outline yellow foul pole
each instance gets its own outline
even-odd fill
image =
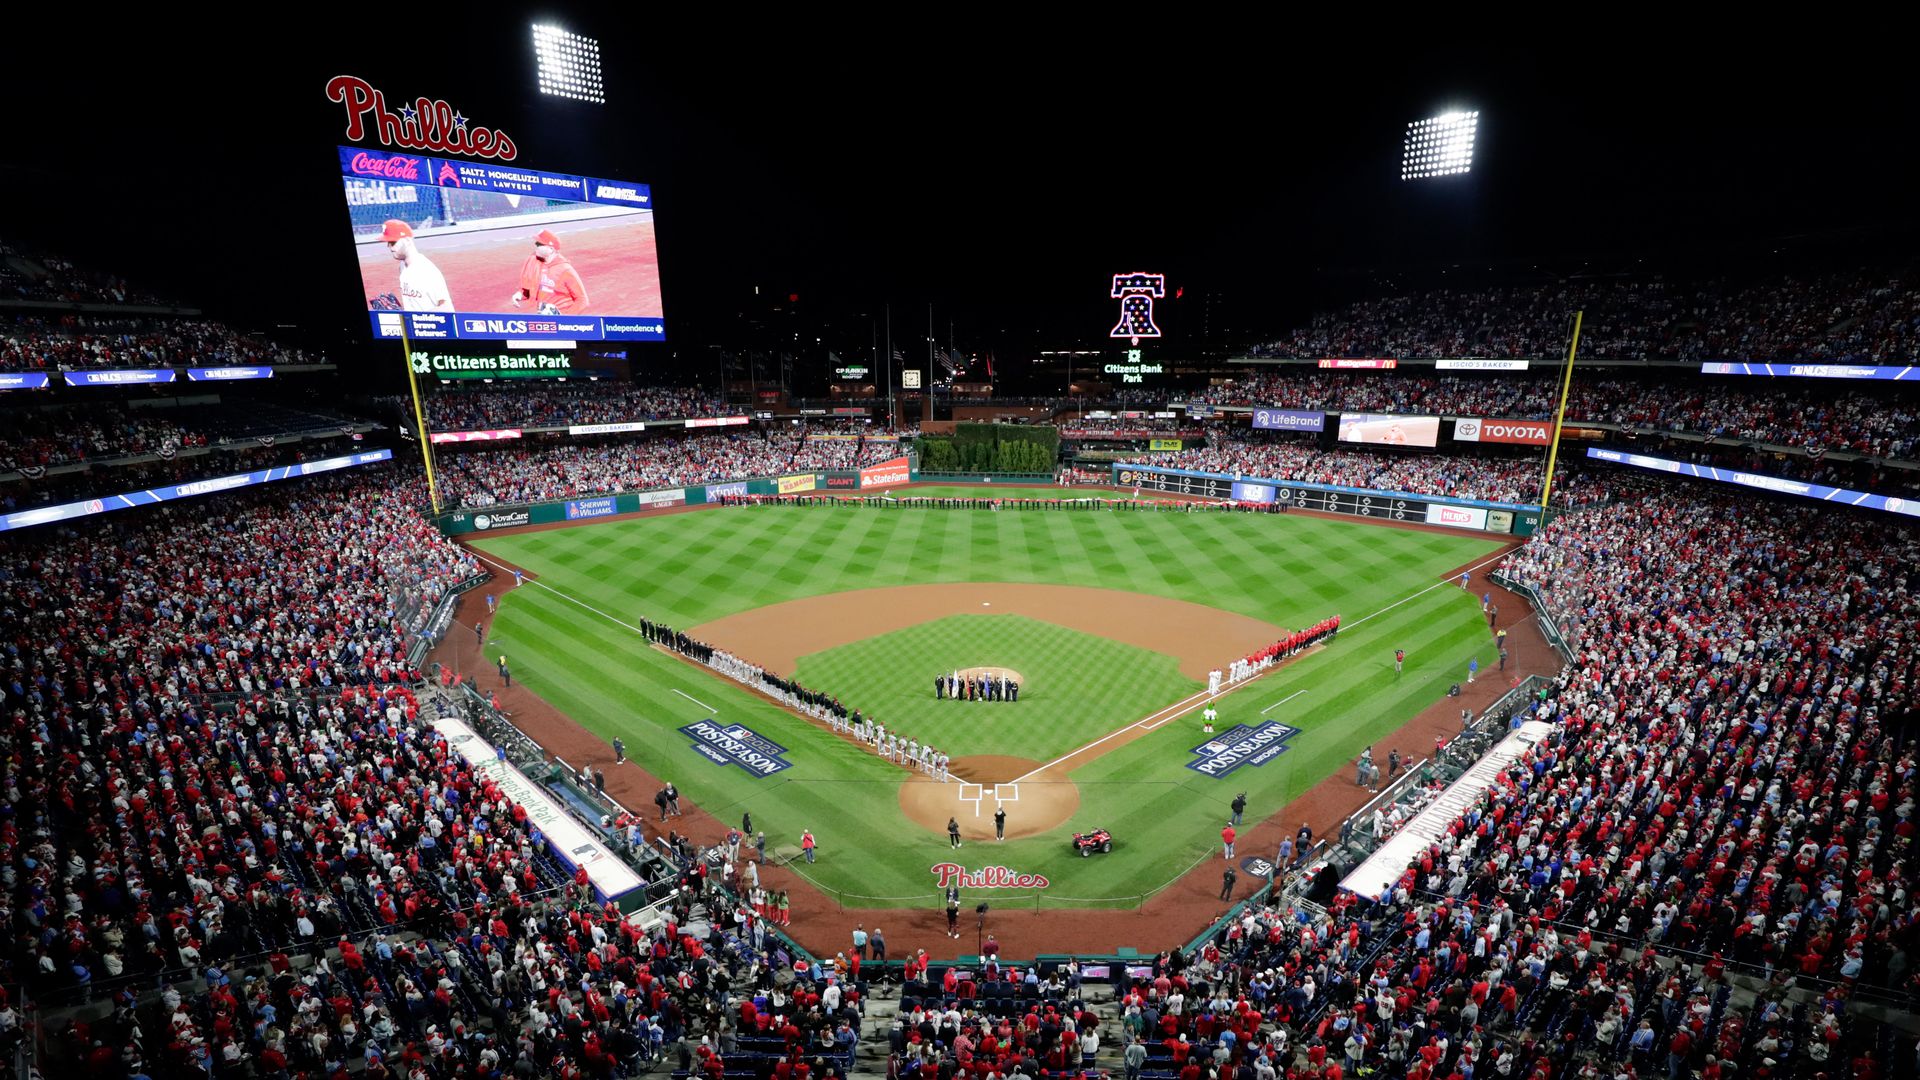
[[[1551,494],[1559,447],[1584,313],[1581,309],[1576,312],[1559,401],[1547,461],[1545,477],[1540,502],[1544,524]]]
[[[411,391],[420,451],[428,480],[432,512],[436,515],[440,512],[441,506],[438,494],[428,430],[425,423],[417,377],[411,362],[410,338],[406,319],[403,312],[401,322],[402,330],[403,360],[405,364]]]

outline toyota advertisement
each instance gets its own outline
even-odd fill
[[[532,170],[498,162],[477,162],[342,146],[339,153],[351,234],[376,339],[517,339],[543,342],[577,340],[665,340],[652,196],[648,185]]]
[[[1543,421],[1506,420],[1462,417],[1455,420],[1453,437],[1456,441],[1545,446],[1551,441],[1552,424]]]
[[[1432,448],[1438,444],[1440,418],[1436,416],[1402,416],[1382,414],[1358,413],[1340,415],[1337,439],[1342,442],[1367,444]]]

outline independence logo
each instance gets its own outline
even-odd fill
[[[791,767],[792,763],[784,759],[785,748],[739,724],[722,726],[710,720],[703,720],[678,729],[693,740],[692,745],[695,750],[721,766],[738,765],[750,773],[760,776],[770,776]]]
[[[1255,727],[1237,725],[1191,750],[1199,758],[1186,763],[1186,767],[1217,779],[1224,778],[1243,765],[1262,766],[1287,750],[1286,741],[1300,730],[1277,722],[1267,722]]]

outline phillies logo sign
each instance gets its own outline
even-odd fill
[[[382,145],[510,161],[518,155],[515,143],[499,130],[473,126],[446,101],[420,97],[396,111],[389,109],[384,94],[362,78],[340,75],[325,84],[328,99],[344,106],[347,112],[346,139],[357,142],[371,133]]]
[[[1034,874],[1018,874],[1003,866],[990,866],[973,873],[956,863],[939,863],[930,868],[937,879],[937,887],[943,890],[951,886],[979,889],[1045,889],[1051,884],[1045,876]]]

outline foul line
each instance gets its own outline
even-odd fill
[[[1246,687],[1282,669],[1283,665],[1274,667],[1234,684],[1223,687],[1218,694],[1202,691],[1162,709],[1138,721],[1120,728],[1015,779],[1012,783],[1023,781],[1136,728],[1152,731],[1191,712],[1202,704]],[[1347,630],[1457,580],[1456,573],[1377,611],[1343,626],[1342,630]],[[1504,559],[1511,551],[1505,551],[1468,568],[1468,573]]]
[[[1444,579],[1350,624],[1347,628],[1359,625],[1377,616],[1392,610],[1433,590],[1456,582],[1458,575]],[[1469,567],[1467,573],[1477,570],[1507,557],[1512,551],[1503,551],[1502,553]]]
[[[1296,697],[1308,691],[1301,689],[1285,698],[1270,704],[1267,708],[1262,710],[1260,715],[1264,716],[1268,712],[1272,709],[1291,700]]]
[[[680,691],[676,688],[670,688],[672,692],[701,707],[711,713],[717,714],[717,710],[713,707]]]

